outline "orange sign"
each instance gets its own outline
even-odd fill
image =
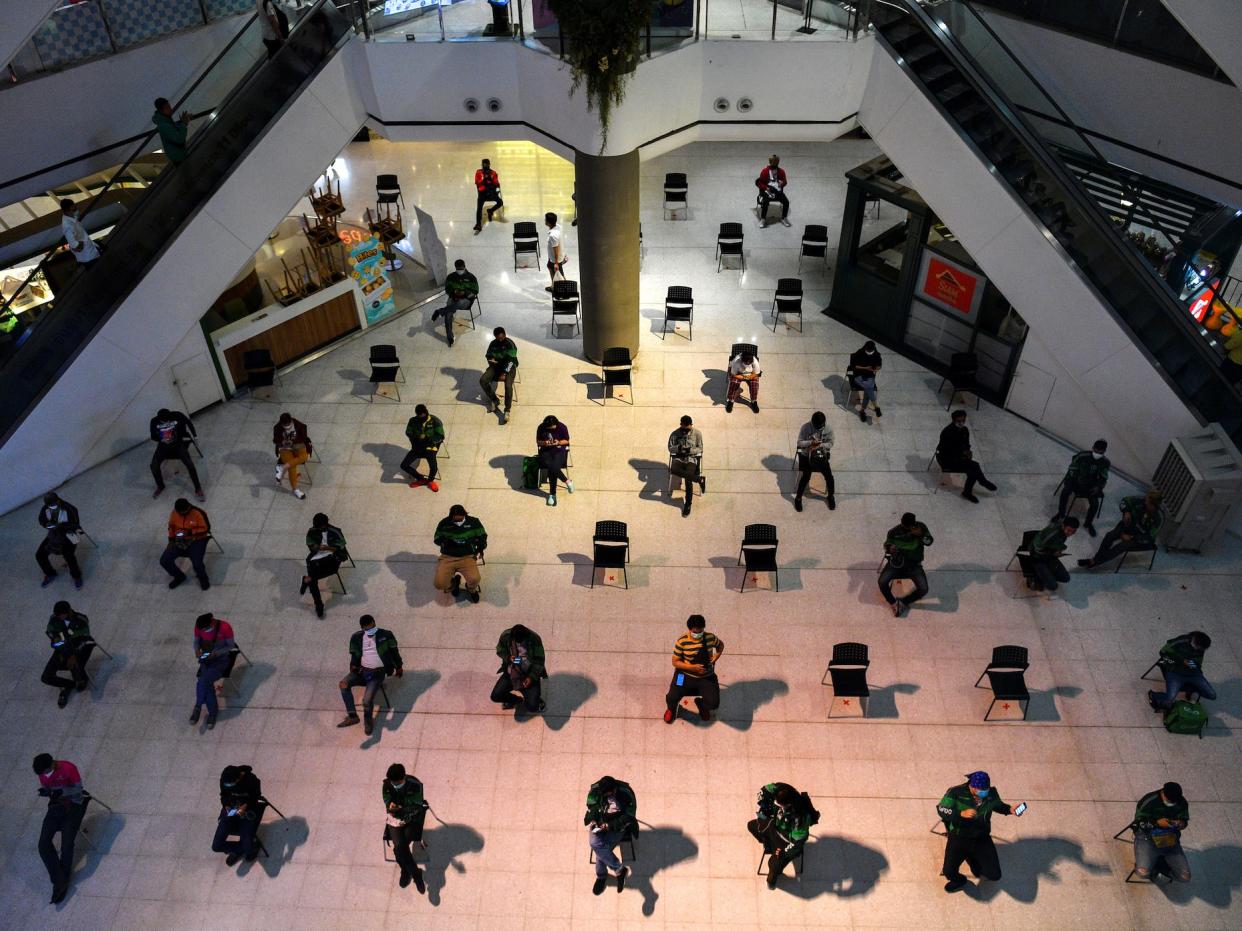
[[[921,289],[925,295],[934,299],[943,305],[954,309],[965,315],[971,313],[976,290],[980,279],[958,268],[950,265],[934,257],[929,257],[926,274]]]

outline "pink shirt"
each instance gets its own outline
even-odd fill
[[[75,765],[66,760],[57,760],[51,774],[38,776],[41,786],[49,788],[62,788],[80,785],[82,781],[80,774]]]

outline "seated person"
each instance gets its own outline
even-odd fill
[[[176,500],[168,522],[168,545],[161,556],[160,565],[173,578],[167,587],[174,590],[186,580],[186,576],[177,565],[178,558],[189,558],[202,590],[208,590],[210,586],[204,562],[207,543],[211,536],[211,524],[204,510],[192,505],[187,499],[181,498]]]
[[[788,219],[789,203],[785,190],[788,184],[786,173],[779,165],[780,158],[774,154],[769,157],[768,165],[763,168],[755,182],[759,192],[759,227],[764,228],[767,224],[767,212],[770,202],[774,200],[782,205],[781,223],[787,227],[791,225]]]
[[[44,575],[41,587],[47,587],[58,574],[48,558],[52,554],[61,556],[65,561],[77,589],[83,586],[82,574],[75,555],[81,529],[78,509],[51,491],[43,496],[43,504],[38,513],[39,525],[48,532],[36,551],[36,560]]]
[[[86,673],[86,665],[95,645],[90,632],[88,619],[85,615],[73,610],[67,601],[57,601],[46,626],[45,633],[51,643],[52,653],[46,664],[41,677],[41,683],[59,688],[58,707],[65,707],[72,690],[83,691],[89,686],[89,679]],[[57,675],[63,670],[68,670],[73,678]]]
[[[798,858],[803,852],[809,833],[809,829],[819,817],[806,793],[798,791],[788,784],[776,782],[763,786],[759,792],[756,818],[748,823],[748,830],[763,846],[769,857],[768,889],[775,889],[786,864]]]
[[[219,779],[221,808],[212,847],[213,852],[226,853],[226,865],[233,867],[243,856],[247,862],[251,862],[258,856],[258,846],[255,841],[259,824],[261,785],[259,778],[253,774],[252,767],[245,765],[238,766],[230,765],[223,768]],[[239,837],[236,841],[227,840],[233,833]]]
[[[630,872],[614,851],[621,841],[637,835],[636,797],[629,784],[609,776],[605,776],[591,786],[586,801],[586,812],[583,819],[590,832],[589,844],[595,856],[595,881],[592,891],[597,897],[605,890],[609,871],[616,875],[618,892],[622,890]]]
[[[433,582],[436,589],[457,596],[464,580],[467,595],[472,603],[479,603],[481,589],[478,563],[487,546],[487,533],[480,520],[468,514],[463,505],[456,504],[451,507],[448,515],[437,524],[433,540],[440,550]]]
[[[1165,689],[1163,693],[1147,692],[1148,700],[1154,710],[1161,712],[1168,711],[1181,693],[1196,694],[1211,700],[1217,699],[1217,693],[1204,676],[1202,665],[1206,650],[1211,646],[1211,638],[1203,631],[1195,631],[1168,640],[1160,650],[1158,665],[1164,677]]]
[[[1055,592],[1059,583],[1068,583],[1069,576],[1059,558],[1065,551],[1068,538],[1076,533],[1080,522],[1074,516],[1061,519],[1055,519],[1035,535],[1030,545],[1029,556],[1020,557],[1020,561],[1025,562],[1024,569],[1030,568],[1027,577],[1028,586],[1035,591],[1045,590]]]
[[[202,707],[207,707],[207,730],[213,729],[218,715],[218,702],[215,685],[223,676],[229,665],[231,652],[236,648],[233,630],[228,621],[216,618],[209,612],[201,615],[196,619],[193,637],[193,646],[198,667],[196,681],[196,702],[189,720],[190,725],[198,724]]]
[[[1188,804],[1178,783],[1166,782],[1161,789],[1149,793],[1139,800],[1132,824],[1136,874],[1143,878],[1149,878],[1153,872],[1164,872],[1179,882],[1188,882],[1191,878],[1190,868],[1180,842],[1181,833],[1188,824],[1189,817]]]
[[[878,577],[878,585],[882,595],[897,617],[902,617],[907,613],[909,605],[926,595],[929,589],[927,578],[922,565],[925,547],[933,543],[933,538],[925,525],[918,521],[913,513],[907,512],[902,515],[900,524],[890,529],[884,544],[884,550],[888,557]],[[896,598],[892,593],[892,582],[898,579],[910,579],[914,584],[913,592],[901,598]]]
[[[373,712],[375,697],[387,675],[403,676],[403,662],[399,652],[397,640],[390,630],[378,628],[374,618],[368,614],[360,617],[360,629],[353,634],[349,643],[350,671],[339,683],[340,693],[347,712],[345,717],[337,726],[342,728],[359,723],[352,687],[364,686],[363,707],[364,733],[368,736],[373,733]]]
[[[499,423],[503,425],[508,421],[513,401],[514,385],[518,363],[517,346],[502,327],[498,327],[493,330],[493,340],[489,343],[485,355],[487,365],[480,379],[480,384],[488,400],[488,413],[500,411]],[[504,409],[500,410],[501,403],[495,389],[495,384],[502,380],[505,388]]]
[[[306,573],[303,577],[300,594],[310,590],[318,617],[323,618],[325,609],[318,582],[336,574],[347,557],[346,541],[341,530],[330,523],[327,515],[321,512],[314,515],[312,526],[307,532],[305,541],[308,551],[306,559]]]
[[[882,358],[873,341],[867,340],[861,349],[851,354],[847,371],[850,381],[849,389],[860,391],[862,398],[861,403],[855,407],[863,423],[867,422],[866,411],[869,402],[877,419],[883,415],[878,405],[876,379],[878,372],[882,366]]]
[[[447,302],[445,306],[434,311],[431,318],[433,322],[443,315],[447,342],[450,347],[454,344],[454,315],[459,311],[467,311],[479,293],[478,278],[467,270],[464,260],[458,259],[454,263],[454,271],[446,276],[445,287]]]
[[[1121,521],[1105,535],[1095,555],[1091,558],[1078,560],[1078,566],[1085,568],[1094,568],[1122,556],[1131,549],[1154,550],[1156,539],[1163,525],[1165,517],[1161,504],[1163,495],[1159,490],[1151,489],[1143,496],[1125,496],[1120,503]]]
[[[827,423],[825,414],[819,410],[812,414],[811,420],[801,427],[796,443],[797,452],[796,463],[801,474],[796,488],[794,502],[795,510],[801,512],[803,508],[803,498],[813,472],[821,473],[825,480],[827,503],[830,510],[836,510],[835,481],[830,462],[831,449],[834,442],[834,432]]]
[[[725,408],[727,413],[731,413],[735,401],[740,397],[743,384],[747,387],[752,408],[756,413],[760,410],[757,401],[759,382],[762,372],[759,368],[754,354],[748,351],[744,351],[730,361],[728,371],[728,384]]]
[[[706,478],[700,474],[703,451],[703,441],[701,431],[694,427],[692,418],[688,415],[680,417],[680,426],[670,434],[668,441],[670,460],[671,485],[674,490],[685,480],[685,498],[683,506],[683,516],[689,516],[692,507],[693,493],[689,482],[696,480],[700,487],[700,493],[705,493]]]
[[[568,477],[564,470],[567,466],[570,437],[567,427],[553,414],[546,417],[537,430],[536,438],[540,467],[547,473],[550,489],[546,502],[548,506],[555,507],[557,503],[556,494],[558,479],[564,483],[568,493],[573,493],[573,482]]]
[[[307,496],[299,487],[299,466],[305,464],[313,451],[313,443],[309,438],[306,425],[287,412],[283,412],[273,427],[273,443],[278,462],[275,468],[275,480],[279,487],[287,471],[291,488],[295,497],[303,499]]]
[[[409,488],[427,486],[431,492],[438,492],[439,486],[435,480],[438,473],[437,455],[445,439],[445,431],[442,421],[437,416],[431,415],[426,405],[419,402],[415,408],[415,415],[408,420],[405,432],[411,447],[410,452],[404,457],[400,467],[410,476]],[[427,464],[427,474],[425,478],[417,469],[416,464],[419,459],[424,459]]]
[[[966,479],[961,496],[974,504],[979,502],[972,492],[976,482],[989,491],[995,491],[998,487],[987,479],[978,463],[973,457],[966,420],[967,415],[965,410],[959,409],[952,412],[951,421],[941,432],[936,451],[936,459],[944,473],[965,473]]]
[[[40,753],[33,759],[33,770],[41,784],[37,795],[49,799],[41,830],[38,845],[39,854],[48,872],[52,887],[51,904],[58,904],[65,898],[73,871],[75,839],[86,811],[86,798],[80,773],[74,764],[67,760],[57,760],[47,753]],[[59,853],[52,842],[58,832],[61,837]]]
[[[724,651],[724,643],[714,634],[705,630],[705,618],[696,613],[687,619],[687,632],[675,642],[671,663],[675,670],[666,698],[666,710],[663,717],[666,724],[674,723],[681,699],[693,695],[701,720],[710,721],[711,713],[720,705],[720,688],[715,668]]]
[[[198,474],[189,452],[190,443],[197,436],[195,427],[189,417],[183,413],[161,408],[149,423],[149,436],[156,445],[150,464],[150,469],[156,485],[153,497],[159,497],[165,489],[162,473],[162,463],[170,459],[179,460],[186,469],[195,490],[196,497],[201,501],[205,497]]]
[[[1080,451],[1073,456],[1063,483],[1055,520],[1065,516],[1070,506],[1071,497],[1085,498],[1088,502],[1088,509],[1084,525],[1089,535],[1093,537],[1097,535],[1093,523],[1103,501],[1105,487],[1110,473],[1110,462],[1106,455],[1107,443],[1104,439],[1098,439],[1089,451]]]
[[[501,704],[506,711],[517,707],[517,698],[515,693],[519,693],[525,710],[532,713],[545,710],[546,705],[541,696],[541,680],[548,677],[545,665],[545,651],[540,636],[522,625],[516,625],[500,634],[495,653],[501,658],[499,676],[490,697],[493,702]]]
[[[394,763],[388,767],[382,786],[382,798],[385,806],[386,820],[385,835],[392,844],[395,858],[401,870],[399,885],[405,889],[412,881],[420,894],[426,894],[425,881],[421,870],[414,860],[412,846],[417,843],[426,846],[422,839],[425,820],[429,805],[425,800],[421,781],[408,774],[402,764]]]

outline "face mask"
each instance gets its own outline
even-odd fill
[[[225,783],[224,786],[225,789],[231,789],[235,787],[237,783]]]
[[[405,783],[403,779],[401,783],[391,783],[391,785],[394,790],[402,789]]]
[[[373,627],[365,630],[365,635],[368,637],[374,638],[377,632],[377,628]]]
[[[704,632],[700,631],[701,632],[691,632],[691,637],[696,640],[702,640],[704,636]]]
[[[463,519],[453,521],[455,527],[460,527],[464,526],[465,520]]]
[[[986,799],[990,793],[990,789],[978,789],[977,791],[979,799]]]
[[[1092,457],[1097,460],[1102,459],[1105,455],[1101,452],[1092,451]]]

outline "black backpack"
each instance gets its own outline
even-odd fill
[[[808,793],[802,791],[801,796],[801,801],[804,807],[806,814],[806,825],[808,828],[818,823],[821,817],[820,813],[813,805]]]

